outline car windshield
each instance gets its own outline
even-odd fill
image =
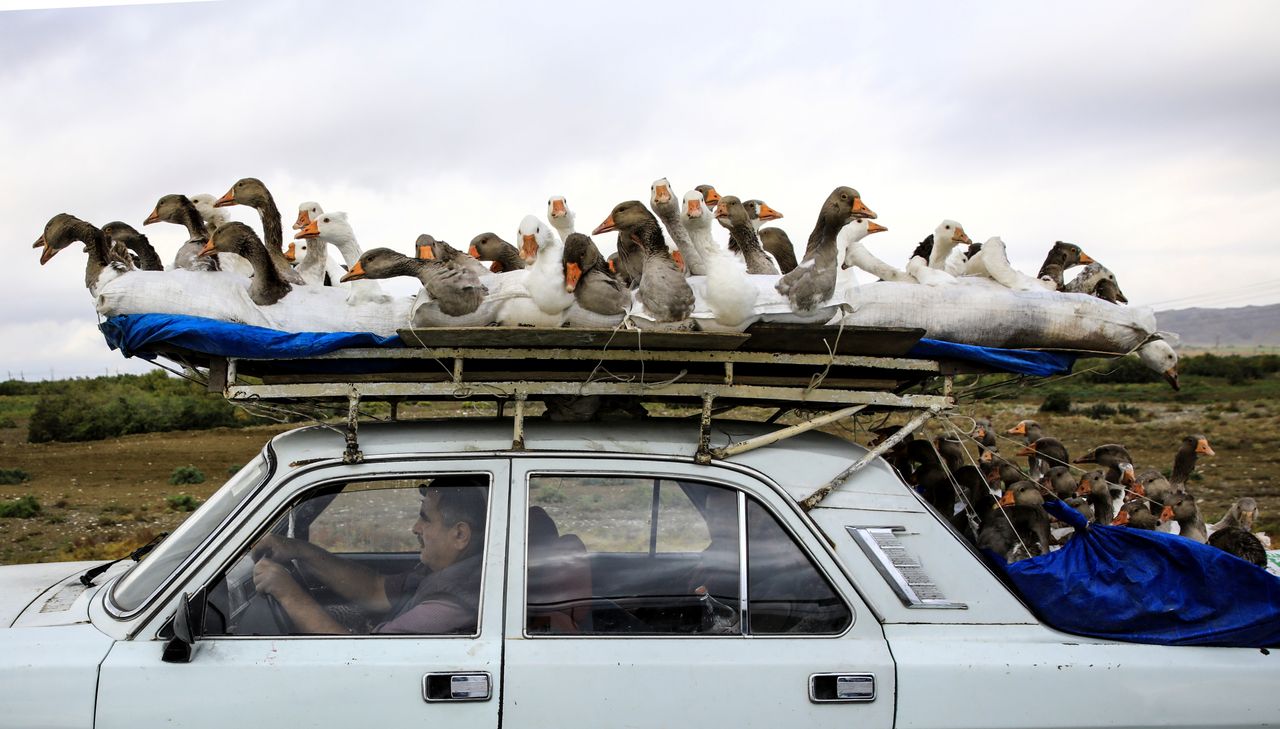
[[[264,454],[260,455],[241,469],[204,504],[188,518],[147,557],[128,572],[116,583],[111,596],[114,604],[121,612],[128,613],[140,607],[147,599],[193,552],[268,474],[268,461]]]

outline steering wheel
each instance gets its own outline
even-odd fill
[[[277,598],[273,595],[265,593],[258,593],[264,600],[274,621],[282,634],[293,634],[295,630],[294,622]],[[290,560],[283,562],[276,562],[282,567],[296,583],[306,589],[309,583],[305,578],[296,560]]]

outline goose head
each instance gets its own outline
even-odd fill
[[[713,215],[705,201],[701,192],[693,190],[686,193],[683,197],[683,203],[680,214],[681,220],[687,228],[701,231],[705,229],[709,231]]]
[[[419,259],[430,260],[437,258],[436,244],[439,242],[432,236],[424,233],[419,235],[415,241],[415,257]]]
[[[298,216],[292,228],[296,230],[302,230],[314,219],[320,216],[324,212],[319,203],[312,201],[308,201],[300,204],[298,208]]]
[[[1145,343],[1136,351],[1141,362],[1149,368],[1161,374],[1165,381],[1169,383],[1175,391],[1180,390],[1177,369],[1178,356],[1171,346],[1165,341],[1157,338]]]
[[[383,279],[398,276],[416,276],[420,265],[413,259],[389,248],[382,247],[365,251],[347,273],[341,277],[340,282],[346,282],[364,279]]]
[[[565,242],[564,256],[566,287],[567,291],[573,291],[583,274],[594,269],[602,271],[611,276],[608,263],[601,254],[590,237],[580,233],[574,233],[569,235]]]
[[[219,252],[234,253],[250,259],[250,250],[256,246],[265,250],[261,240],[251,228],[243,223],[234,220],[215,230],[209,237],[203,249],[197,255],[203,257],[214,255]]]
[[[159,222],[165,222],[184,225],[193,217],[200,218],[199,213],[195,205],[188,197],[178,194],[169,194],[161,197],[151,213],[143,222],[144,226]]]
[[[1039,424],[1033,420],[1022,420],[1005,432],[1007,434],[1026,436],[1028,429],[1040,429]]]
[[[303,239],[322,238],[327,242],[341,249],[344,245],[356,242],[353,230],[349,223],[345,212],[330,212],[320,214],[317,218],[312,220],[293,237],[297,239]]]
[[[734,195],[722,196],[715,210],[715,219],[724,227],[730,229],[736,226],[750,226],[750,219],[745,207],[739,198]]]
[[[852,218],[860,217],[873,219],[877,218],[877,214],[865,205],[858,191],[848,186],[841,186],[834,189],[829,195],[823,205],[820,216],[836,223],[841,227]]]
[[[597,228],[592,231],[592,236],[616,230],[627,230],[650,224],[656,224],[656,220],[640,201],[632,200],[620,203],[614,207],[610,214]]]
[[[527,262],[532,262],[544,251],[559,244],[559,240],[549,226],[542,223],[536,216],[527,215],[522,221],[518,229],[518,237],[522,243],[520,247],[522,256]]]
[[[522,260],[517,249],[494,233],[486,232],[476,236],[471,240],[468,251],[472,257],[482,261],[492,261],[491,271],[496,273],[505,271],[510,266],[519,267],[523,265]]]
[[[842,263],[842,269],[847,269],[853,266],[857,251],[851,244],[859,241],[871,234],[888,231],[887,227],[883,226],[868,218],[855,218],[843,226],[837,238],[846,242],[845,259]]]
[[[773,209],[761,200],[757,199],[752,199],[744,202],[743,205],[747,212],[750,223],[756,230],[760,230],[764,223],[784,217],[781,213]]]
[[[965,232],[961,224],[952,220],[944,220],[935,228],[934,235],[935,246],[939,247],[948,252],[956,246],[962,244],[969,245],[973,243]]]
[[[1078,245],[1062,241],[1056,241],[1052,247],[1046,259],[1047,261],[1061,265],[1064,270],[1079,265],[1085,265],[1095,262]]]
[[[1165,504],[1159,518],[1161,523],[1171,521],[1184,522],[1194,519],[1199,511],[1195,497],[1190,492],[1182,491],[1174,494]]]
[[[202,193],[188,196],[196,210],[209,228],[220,227],[228,222],[228,216],[223,212],[214,208],[216,200],[212,194]]]
[[[256,208],[264,207],[271,200],[271,196],[265,185],[258,178],[241,178],[225,194],[214,203],[214,207],[224,207],[234,205],[244,205]]]
[[[721,196],[712,185],[706,184],[695,186],[695,190],[703,195],[703,199],[708,208],[714,210],[718,206]]]
[[[672,187],[668,180],[664,177],[654,181],[651,185],[651,190],[650,207],[655,211],[666,208],[674,209],[676,204]]]
[[[101,231],[113,241],[124,244],[127,246],[128,242],[136,240],[141,237],[141,233],[127,223],[120,221],[112,221],[102,226]]]
[[[32,247],[43,249],[40,260],[41,266],[49,262],[57,253],[76,242],[85,242],[87,251],[89,243],[84,239],[86,228],[89,224],[72,215],[65,213],[59,213],[51,218],[47,223],[42,234]]]
[[[559,229],[573,229],[575,218],[573,212],[568,208],[566,197],[557,195],[548,199],[547,208],[547,218],[551,225]]]

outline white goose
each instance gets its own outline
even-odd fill
[[[970,258],[965,266],[965,274],[971,275],[985,276],[1010,289],[1022,291],[1045,290],[1053,290],[1057,288],[1053,282],[1037,279],[1016,270],[1010,264],[1005,245],[1000,237],[996,236],[988,239],[981,245],[981,249]]]
[[[915,281],[912,277],[905,272],[894,267],[870,253],[860,241],[867,236],[874,233],[887,231],[886,227],[880,225],[869,219],[855,219],[843,227],[837,237],[837,245],[840,252],[839,258],[842,262],[842,271],[857,267],[883,280],[905,282]],[[845,283],[852,283],[851,276]]]
[[[919,283],[934,286],[956,284],[956,278],[945,270],[945,263],[948,255],[958,244],[970,242],[961,225],[953,220],[943,220],[935,229],[934,233],[917,247],[907,265],[906,272]]]
[[[572,211],[567,207],[567,199],[563,196],[558,195],[550,197],[547,205],[547,218],[562,242],[567,240],[569,235],[575,233],[575,217]]]
[[[684,206],[681,211],[681,223],[688,232],[693,247],[699,254],[707,272],[704,282],[695,277],[690,277],[690,284],[709,308],[713,318],[698,317],[695,309],[695,318],[700,329],[742,331],[759,319],[754,308],[761,292],[747,273],[745,262],[715,241],[712,236],[712,213],[705,203],[702,193],[694,190],[683,195]]]
[[[522,220],[519,229],[519,237],[523,254],[526,260],[533,259],[526,282],[526,287],[532,300],[545,315],[563,319],[574,302],[574,296],[566,283],[563,257],[564,249],[562,242],[552,229],[530,214]]]
[[[311,201],[307,201],[299,204],[298,209],[298,215],[292,227],[295,230],[302,230],[313,220],[317,218],[324,212],[322,206],[317,202]]]
[[[362,251],[356,239],[345,212],[331,212],[322,214],[295,235],[295,238],[320,239],[325,243],[332,245],[339,251],[348,269],[359,261]],[[374,304],[388,302],[390,298],[376,281],[364,279],[349,282],[347,300],[350,305]]]
[[[676,202],[671,185],[666,178],[661,178],[651,183],[651,208],[666,230],[668,235],[674,242],[683,260],[685,271],[693,275],[703,275],[707,273],[705,264],[700,254],[691,241],[691,235],[682,225],[680,204]]]

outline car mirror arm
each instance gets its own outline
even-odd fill
[[[178,609],[171,623],[173,635],[165,646],[162,657],[163,662],[176,663],[186,663],[191,662],[195,641],[201,636],[207,598],[206,588],[202,588],[191,594],[184,593],[179,602]]]

